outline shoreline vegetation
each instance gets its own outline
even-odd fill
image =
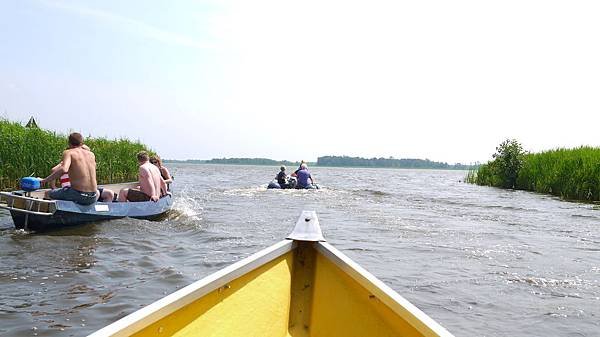
[[[381,158],[366,158],[342,156],[325,156],[317,158],[317,162],[308,162],[308,166],[325,167],[344,167],[367,168],[397,168],[420,169],[436,169],[459,170],[467,170],[476,168],[476,165],[469,165],[457,164],[451,165],[447,163],[431,161],[427,159],[407,159]],[[264,158],[217,158],[219,159],[201,160],[164,160],[165,163],[213,164],[250,165],[279,166],[279,165],[294,166],[298,166],[301,162],[294,162],[286,160],[276,160]]]
[[[470,170],[465,179],[466,182],[480,185],[535,192],[557,196],[567,200],[594,202],[600,201],[600,148],[585,146],[569,149],[561,148],[535,153],[529,153],[524,151],[520,143],[513,139],[505,141],[497,147],[492,160],[476,169]]]
[[[60,162],[62,153],[67,148],[67,135],[41,129],[36,125],[32,118],[27,126],[0,118],[0,190],[10,190],[19,188],[19,179],[25,176],[32,176],[45,177],[49,174],[52,167]],[[154,154],[146,145],[126,139],[111,140],[103,138],[84,137],[84,143],[89,146],[96,156],[98,184],[119,183],[138,180],[138,167],[135,157],[137,152],[144,150]]]

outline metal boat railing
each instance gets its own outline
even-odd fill
[[[5,209],[11,212],[25,213],[24,226],[25,230],[28,230],[29,216],[31,215],[46,216],[52,216],[56,211],[56,203],[51,200],[45,200],[32,197],[26,193],[23,195],[16,194],[13,192],[0,192],[0,209]]]
[[[54,200],[46,200],[34,198],[26,195],[20,195],[9,192],[0,192],[0,208],[15,212],[45,216],[49,216],[54,214],[56,210],[56,205]]]

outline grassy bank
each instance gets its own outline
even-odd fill
[[[523,190],[554,195],[570,200],[595,201],[600,201],[600,148],[588,147],[580,147],[572,149],[558,149],[537,153],[522,153],[521,161],[516,172],[516,179],[513,188]],[[466,177],[467,182],[496,187],[508,187],[503,183],[508,179],[498,168],[498,157],[470,173]]]
[[[67,135],[36,128],[27,128],[18,123],[0,119],[0,189],[4,190],[17,188],[19,179],[24,176],[36,176],[45,177],[50,173],[50,169],[61,160],[62,153],[67,146]],[[137,180],[138,166],[134,155],[141,150],[148,150],[145,145],[124,139],[116,140],[110,140],[102,138],[86,138],[85,142],[96,155],[98,184],[114,183]]]

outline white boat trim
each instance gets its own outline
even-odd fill
[[[426,336],[431,336],[454,337],[451,333],[391,288],[327,242],[314,242],[315,247],[320,253],[331,261],[385,304],[396,313],[405,319],[418,330]]]
[[[267,248],[210,275],[183,288],[103,328],[89,335],[89,337],[120,336],[128,336],[182,308],[209,293],[244,275],[281,256],[291,251],[296,248],[297,243],[289,240],[283,240]]]

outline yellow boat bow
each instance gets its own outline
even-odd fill
[[[393,290],[325,241],[315,212],[303,211],[292,234],[286,239],[167,296],[90,335],[94,337],[108,336],[201,336],[246,337],[250,336],[271,337],[321,337],[344,336],[355,337],[374,336],[453,336],[449,332]]]

